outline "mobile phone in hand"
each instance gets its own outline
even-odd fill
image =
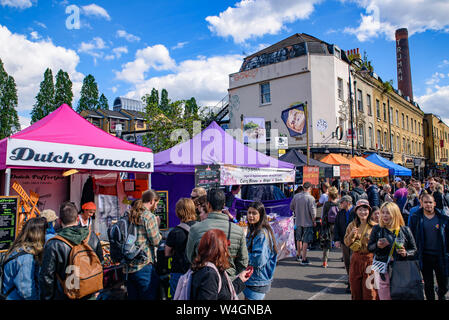
[[[245,271],[247,271],[245,275],[245,277],[249,278],[252,274],[254,270],[253,266],[248,266]]]

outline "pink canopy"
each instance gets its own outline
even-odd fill
[[[63,104],[56,110],[44,118],[25,129],[7,138],[0,141],[0,171],[10,166],[6,166],[6,156],[8,139],[17,139],[56,143],[71,145],[104,148],[127,151],[152,152],[151,149],[139,146],[120,139],[96,127],[73,110],[70,106]]]

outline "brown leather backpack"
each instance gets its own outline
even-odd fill
[[[70,246],[71,250],[69,257],[67,266],[65,271],[67,275],[66,279],[63,281],[57,273],[56,275],[63,289],[66,296],[71,299],[80,299],[84,297],[97,292],[103,289],[103,268],[99,259],[96,253],[88,244],[90,233],[89,233],[88,237],[79,244],[74,246],[70,241],[58,235],[49,240],[60,240]]]

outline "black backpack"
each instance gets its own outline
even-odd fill
[[[116,223],[109,227],[108,232],[108,236],[110,244],[110,253],[112,261],[116,263],[128,264],[132,262],[138,263],[140,261],[145,261],[147,257],[146,253],[141,248],[136,246],[137,234],[137,226],[129,222],[127,214]]]
[[[11,256],[8,258],[6,258],[6,253],[0,255],[0,300],[5,300],[11,292],[15,289],[15,285],[8,290],[9,291],[4,294],[3,293],[3,286],[4,270],[4,266],[9,262],[17,258],[22,255],[28,254],[28,252],[22,251],[21,251],[16,254]]]

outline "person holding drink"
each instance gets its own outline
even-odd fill
[[[410,260],[414,260],[416,255],[417,249],[411,230],[405,224],[399,206],[393,202],[385,202],[380,209],[379,224],[373,227],[368,245],[368,250],[375,254],[375,260],[387,263],[390,255],[390,261]],[[390,291],[390,281],[389,272],[381,273],[374,271],[375,286],[378,290],[378,295],[380,300],[391,300]],[[391,267],[394,268],[394,263]]]

